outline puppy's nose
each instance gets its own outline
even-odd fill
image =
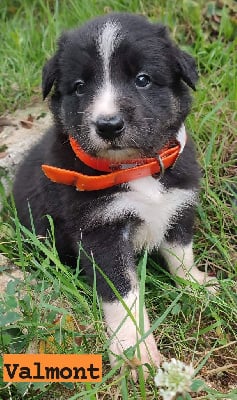
[[[119,115],[116,115],[112,116],[101,116],[97,119],[95,124],[96,126],[96,130],[99,135],[100,136],[105,139],[113,139],[117,137],[121,134],[124,129],[125,125],[123,118]]]

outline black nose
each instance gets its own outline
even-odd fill
[[[125,123],[124,125],[124,121],[121,116],[117,115],[113,116],[103,116],[99,117],[96,121],[96,128],[97,132],[102,138],[107,139],[113,139],[117,137],[121,134],[124,129]]]

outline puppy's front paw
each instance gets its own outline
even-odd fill
[[[139,344],[137,344],[140,338],[137,331],[135,326],[128,327],[126,323],[126,326],[121,328],[116,335],[112,340],[110,347],[110,353],[109,355],[111,366],[115,366],[121,356],[126,364],[130,366],[132,370],[132,376],[135,381],[137,380],[137,372],[134,370],[140,365],[142,365],[145,377],[149,376],[148,375],[148,370],[145,364],[149,364],[158,367],[161,361],[161,356],[159,352],[153,335],[151,334],[143,341]],[[128,349],[132,347],[135,348],[135,353],[133,357],[127,357],[126,352],[127,348]]]
[[[160,362],[160,355],[153,335],[151,334],[143,341],[138,345],[139,337],[135,328],[129,330],[129,333],[127,329],[121,329],[112,341],[110,347],[110,358],[111,366],[115,365],[117,361],[117,356],[122,356],[127,362],[133,368],[133,358],[130,363],[128,358],[127,361],[125,354],[126,350],[132,347],[135,347],[134,364],[134,368],[136,365],[142,365],[147,363],[152,365],[159,366]]]
[[[137,377],[135,370],[138,365],[142,365],[146,377],[149,374],[145,364],[151,364],[149,365],[159,366],[160,364],[161,357],[159,352],[153,335],[151,334],[143,341],[138,344],[138,343],[142,336],[139,327],[139,303],[137,294],[132,293],[126,300],[125,298],[126,303],[129,307],[131,314],[127,313],[124,306],[120,302],[108,303],[103,303],[104,312],[111,343],[110,344],[110,354],[109,354],[111,366],[113,367],[117,364],[119,356],[122,357],[126,364],[132,368],[132,376],[135,381]],[[145,306],[143,309],[143,318],[144,332],[147,332],[150,328],[149,320]],[[126,350],[133,347],[135,351],[134,357],[127,357]]]
[[[201,272],[202,275],[200,276],[201,278],[199,282],[202,286],[203,284],[207,290],[212,294],[217,294],[220,289],[220,286],[218,281],[216,277],[215,276],[211,276],[203,272]]]
[[[195,265],[191,270],[187,279],[191,281],[196,282],[201,285],[205,287],[210,293],[215,294],[218,292],[219,288],[219,284],[217,279],[215,276],[211,276],[209,275],[205,272],[200,271]]]

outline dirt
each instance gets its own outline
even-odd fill
[[[14,113],[0,116],[0,182],[3,184],[6,194],[9,194],[13,178],[17,167],[32,145],[39,140],[50,125],[52,120],[46,104],[41,103],[23,110],[18,110]],[[3,270],[0,274],[0,294],[4,292],[7,285],[10,280],[19,279],[24,278],[21,270],[11,264],[4,256],[0,254],[0,271]],[[0,212],[2,207],[0,197]],[[0,241],[1,239],[1,231],[0,233]]]
[[[43,134],[52,121],[51,116],[45,103],[41,103],[23,110],[18,110],[14,113],[0,117],[0,166],[1,176],[7,175],[8,177],[13,178],[16,168],[28,150]],[[5,178],[4,180],[4,185],[6,185]]]

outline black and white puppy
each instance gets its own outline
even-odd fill
[[[165,259],[172,274],[203,284],[210,279],[195,267],[192,246],[194,210],[197,199],[200,174],[192,141],[185,134],[184,121],[190,110],[191,100],[188,86],[194,89],[198,78],[195,63],[192,57],[179,49],[170,39],[165,27],[160,24],[152,24],[143,17],[124,13],[102,16],[89,22],[81,28],[64,33],[59,40],[57,52],[46,64],[43,70],[43,97],[47,97],[52,88],[51,107],[55,123],[39,143],[31,150],[18,171],[14,186],[14,195],[21,223],[30,228],[28,202],[32,212],[37,235],[47,235],[48,224],[46,214],[52,215],[55,224],[56,244],[61,259],[71,265],[75,264],[78,253],[78,243],[82,241],[83,247],[88,254],[93,254],[94,259],[117,289],[139,325],[139,286],[136,275],[136,254],[143,249],[158,249]],[[75,156],[69,141],[69,135],[73,137],[86,154],[94,158],[118,162],[135,158],[152,157],[169,143],[177,139],[181,142],[180,153],[175,163],[161,174],[146,176],[100,190],[78,191],[75,187],[52,182],[42,172],[41,165],[44,164],[96,177],[105,174],[87,165]],[[129,347],[134,346],[139,338],[138,328],[125,309],[101,274],[97,273],[97,290],[102,299],[104,317],[111,335],[110,358],[112,366],[116,361],[116,356]],[[160,356],[152,334],[140,346],[141,362],[159,364]],[[87,258],[82,256],[81,262],[89,280],[93,282],[93,267]],[[150,327],[147,313],[144,306],[144,316],[145,332]]]

